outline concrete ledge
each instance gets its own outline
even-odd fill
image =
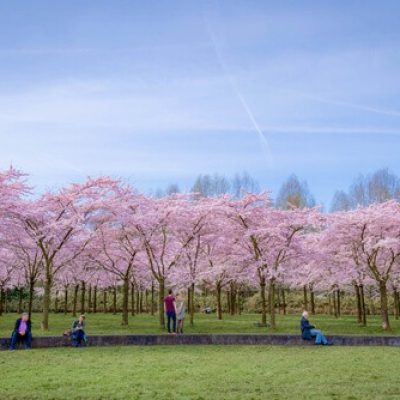
[[[111,346],[134,345],[142,346],[153,345],[291,345],[296,346],[313,345],[313,341],[304,341],[299,335],[271,334],[266,335],[262,334],[212,334],[166,335],[93,335],[89,336],[89,346]],[[400,346],[400,336],[368,336],[346,335],[332,335],[328,337],[335,345],[348,346]],[[71,346],[71,339],[60,336],[49,336],[45,337],[33,337],[33,348],[45,348],[64,347]],[[0,338],[0,350],[5,350],[9,348],[10,338]]]

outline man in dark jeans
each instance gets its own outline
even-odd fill
[[[175,298],[172,291],[171,288],[168,292],[168,296],[165,297],[164,302],[164,310],[166,314],[167,318],[167,323],[168,333],[171,334],[171,319],[173,322],[173,329],[172,333],[176,335],[176,305]]]
[[[85,315],[80,315],[78,320],[74,320],[72,327],[72,343],[74,347],[81,347],[83,343],[84,344],[86,345],[87,339],[85,331]]]
[[[18,341],[24,343],[25,349],[31,349],[32,344],[31,322],[28,313],[24,312],[19,319],[16,320],[15,326],[11,336],[10,349],[11,351],[15,350]]]
[[[304,311],[302,315],[301,324],[301,328],[302,338],[305,340],[310,340],[315,337],[315,344],[318,345],[332,345],[332,343],[328,341],[324,334],[313,325],[309,322],[309,315],[307,311]]]

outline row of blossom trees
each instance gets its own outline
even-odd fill
[[[261,324],[275,327],[275,296],[281,287],[300,289],[311,292],[344,290],[355,291],[359,321],[365,324],[364,286],[374,286],[379,290],[383,330],[389,329],[388,289],[398,290],[400,273],[400,204],[394,200],[350,211],[324,214],[315,208],[281,210],[273,207],[267,194],[249,194],[240,199],[234,199],[228,196],[209,198],[194,194],[174,195],[157,199],[138,193],[121,182],[105,177],[93,179],[33,198],[22,173],[12,168],[0,173],[0,289],[26,287],[29,293],[29,312],[31,312],[33,294],[36,287],[43,288],[43,309],[42,328],[48,330],[50,304],[54,291],[63,290],[68,297],[68,288],[73,288],[75,309],[79,284],[84,293],[85,286],[93,287],[97,297],[97,290],[113,288],[120,287],[122,294],[122,324],[128,324],[129,297],[134,287],[158,291],[159,324],[164,327],[163,302],[166,286],[187,290],[191,324],[194,317],[194,295],[197,288],[204,287],[214,292],[217,299],[217,316],[222,319],[221,295],[225,288],[242,285],[258,290],[261,298]]]

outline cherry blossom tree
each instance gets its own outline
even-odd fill
[[[364,274],[374,281],[379,289],[382,326],[384,330],[390,329],[388,310],[388,282],[393,275],[399,273],[400,251],[400,204],[394,200],[383,203],[377,204],[351,211],[337,213],[332,224],[328,229],[330,247],[338,248],[337,256],[348,262],[352,262],[353,266],[362,274]]]
[[[23,198],[30,191],[25,181],[26,174],[11,167],[5,171],[0,171],[0,264],[0,315],[2,312],[3,303],[5,296],[5,288],[15,285],[21,282],[21,272],[19,260],[15,257],[15,253],[12,251],[11,246],[16,238],[19,236],[18,227],[18,217],[23,208]]]
[[[26,203],[25,210],[19,219],[25,231],[40,249],[44,267],[43,278],[44,293],[43,300],[43,310],[42,329],[48,330],[49,309],[51,298],[51,291],[54,281],[72,261],[82,253],[92,237],[96,224],[96,220],[99,216],[106,200],[118,193],[118,182],[105,178],[99,178],[95,180],[89,179],[84,184],[74,184],[55,193],[47,193],[37,200],[31,200]]]
[[[175,282],[185,285],[188,289],[188,306],[190,321],[190,325],[193,326],[194,316],[194,304],[195,286],[198,282],[205,263],[203,263],[205,246],[209,241],[210,237],[214,236],[216,227],[215,222],[221,212],[221,205],[223,205],[220,199],[201,197],[195,197],[192,201],[184,203],[183,202],[180,217],[182,223],[174,225],[173,234],[183,250],[183,256],[179,260],[179,264],[172,279]]]
[[[40,249],[22,229],[21,229],[18,236],[13,238],[12,242],[10,244],[10,249],[18,260],[18,264],[22,272],[24,279],[24,285],[28,286],[28,313],[30,317],[32,313],[33,298],[36,285],[41,276],[43,269],[43,255]]]
[[[317,209],[305,209],[279,210],[271,207],[270,198],[265,195],[249,195],[239,201],[232,202],[230,216],[237,224],[237,241],[241,243],[244,260],[248,264],[249,274],[254,273],[257,277],[261,295],[262,307],[262,326],[267,324],[267,309],[266,290],[267,282],[269,285],[270,323],[271,328],[275,329],[275,286],[281,267],[302,254],[301,236],[323,221]]]
[[[165,286],[173,270],[177,265],[183,254],[184,249],[195,239],[194,235],[190,235],[182,242],[179,241],[174,233],[176,227],[184,226],[185,222],[185,211],[189,205],[187,196],[177,195],[173,195],[159,199],[144,198],[132,208],[131,206],[132,213],[136,214],[137,221],[135,226],[139,236],[148,261],[148,266],[154,278],[158,283],[158,300],[159,320],[161,328],[165,326],[163,307],[163,303],[165,292]]]
[[[136,261],[141,250],[140,243],[135,230],[127,226],[122,222],[116,226],[116,221],[112,220],[105,224],[99,227],[96,232],[96,240],[92,242],[94,252],[89,257],[98,268],[108,272],[113,275],[122,282],[123,293],[122,308],[122,325],[128,325],[129,288],[132,279],[135,271]]]

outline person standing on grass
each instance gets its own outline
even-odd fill
[[[318,345],[331,345],[331,344],[320,330],[316,329],[316,327],[309,322],[309,315],[307,311],[304,311],[302,315],[301,324],[301,328],[302,338],[305,340],[310,340],[315,337],[315,344]]]
[[[15,326],[11,336],[10,349],[12,351],[16,349],[17,342],[23,342],[25,349],[31,349],[32,345],[31,323],[28,313],[25,312],[21,314],[21,317],[16,320]]]
[[[176,300],[173,294],[172,288],[168,291],[168,295],[164,298],[164,310],[166,314],[167,318],[167,324],[168,334],[172,334],[170,333],[176,334]],[[171,319],[173,323],[173,329],[171,333],[171,330]]]
[[[186,309],[185,303],[183,297],[179,292],[176,299],[176,308],[177,328],[177,333],[179,334],[183,334],[183,327]]]
[[[80,315],[78,320],[75,320],[72,325],[72,345],[75,347],[80,347],[87,342],[87,338],[85,332],[85,315]]]

